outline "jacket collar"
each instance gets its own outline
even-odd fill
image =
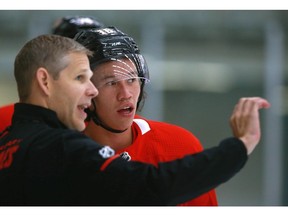
[[[14,109],[14,113],[12,119],[12,125],[18,122],[28,122],[26,121],[33,122],[43,122],[47,124],[52,127],[59,128],[67,128],[58,118],[56,112],[52,110],[40,106],[24,103],[16,103]]]

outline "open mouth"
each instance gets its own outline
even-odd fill
[[[121,108],[123,109],[118,110],[118,113],[120,113],[124,115],[126,115],[131,114],[134,109],[133,107],[129,106],[125,107]]]
[[[90,105],[88,104],[82,104],[84,105],[79,105],[78,108],[81,112],[83,116],[84,119],[85,117],[86,119],[87,115],[85,111],[85,109],[89,108]]]
[[[79,109],[84,111],[86,109],[91,105],[85,104],[83,105],[79,105],[78,107]]]

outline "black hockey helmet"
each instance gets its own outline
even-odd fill
[[[75,40],[83,45],[90,50],[94,52],[93,56],[89,59],[92,70],[98,65],[106,61],[110,61],[123,58],[128,58],[132,60],[136,65],[139,77],[144,78],[141,80],[145,83],[149,81],[149,72],[147,64],[145,58],[141,55],[140,50],[134,39],[121,31],[115,27],[103,27],[105,28],[90,29],[80,32],[75,36]]]
[[[90,16],[66,16],[56,21],[53,28],[52,29],[52,33],[57,35],[66,36],[64,37],[74,38],[74,37],[79,31],[92,28],[100,28],[104,27],[104,24],[99,21],[95,18]]]

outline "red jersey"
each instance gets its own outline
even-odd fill
[[[152,164],[157,166],[158,162],[163,162],[170,161],[176,159],[181,158],[188,154],[192,154],[204,150],[200,142],[192,133],[185,129],[178,126],[166,123],[143,119],[142,117],[135,117],[134,121],[132,125],[133,137],[133,144],[126,148],[120,150],[116,153],[128,152],[131,157],[131,160],[143,162]],[[218,206],[215,189],[214,189],[194,199],[179,205],[184,206]]]
[[[2,107],[0,107],[0,132],[2,131],[7,127],[11,125],[12,116],[14,112],[14,104],[8,104],[10,105],[6,105]]]

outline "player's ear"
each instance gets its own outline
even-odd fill
[[[46,69],[42,67],[40,67],[36,72],[36,79],[38,84],[40,88],[44,94],[49,95],[50,90],[49,85],[50,75]]]

